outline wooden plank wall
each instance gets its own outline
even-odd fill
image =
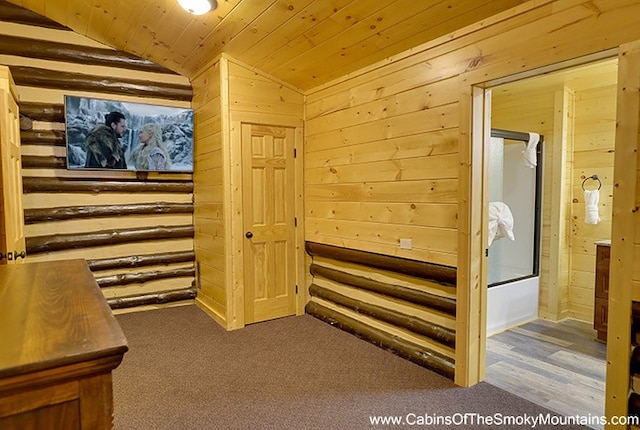
[[[602,78],[600,86],[575,92],[575,131],[572,183],[571,252],[571,277],[569,293],[569,316],[584,321],[593,321],[596,256],[595,241],[611,238],[615,136],[616,124],[616,84],[610,84],[611,80]],[[598,208],[601,221],[594,225],[585,223],[585,203],[582,184],[586,178],[596,174],[603,184],[600,190]],[[585,184],[585,188],[591,190],[597,188],[597,182],[589,180]]]
[[[194,91],[193,106],[195,112],[196,134],[194,173],[194,227],[195,231],[194,244],[198,269],[198,289],[197,303],[202,308],[223,327],[227,327],[226,320],[227,302],[226,277],[227,269],[225,247],[226,230],[225,219],[223,145],[222,118],[223,113],[221,63],[217,62],[192,81]]]
[[[194,276],[192,174],[150,174],[145,179],[132,172],[67,171],[65,167],[66,149],[64,131],[63,103],[65,94],[185,107],[191,107],[191,87],[188,80],[150,62],[106,47],[37,16],[21,23],[12,22],[5,16],[0,23],[0,63],[9,66],[17,85],[22,121],[22,148],[24,195],[28,261],[32,262],[79,258],[86,258],[111,307],[118,308],[147,305],[194,299]]]
[[[242,220],[242,155],[240,151],[240,129],[243,122],[259,124],[288,126],[296,129],[296,138],[302,153],[302,141],[304,97],[300,91],[227,56],[222,56],[193,80],[195,94],[194,99],[198,134],[196,163],[194,176],[195,202],[196,255],[200,271],[201,288],[197,303],[217,321],[227,329],[244,327],[244,316],[243,271],[253,269],[243,267],[242,254],[244,235]],[[296,210],[302,218],[302,156],[296,159],[296,184],[292,184],[291,191],[296,193]],[[304,245],[301,225],[297,237],[297,277],[304,280]],[[304,292],[298,296],[297,307],[302,314],[307,296]]]
[[[457,249],[458,123],[455,79],[438,80],[439,70],[429,70],[418,65],[381,77],[372,74],[367,78],[323,88],[307,95],[306,116],[305,184],[306,240],[452,266],[455,266]],[[400,239],[412,239],[411,249],[400,248]]]
[[[279,126],[293,128],[295,153],[303,154],[304,105],[305,99],[302,91],[233,58],[224,56],[228,69],[229,95],[228,103],[229,115],[229,166],[232,166],[226,179],[228,184],[226,200],[230,202],[228,233],[231,239],[229,246],[234,276],[228,280],[228,289],[231,293],[228,302],[229,328],[239,328],[245,326],[244,311],[244,272],[256,270],[252,267],[245,267],[242,256],[245,240],[242,215],[243,192],[242,177],[241,128],[244,123]],[[302,155],[294,158],[295,184],[289,184],[288,192],[295,193],[295,214],[298,219],[303,219],[303,182]],[[302,285],[305,276],[304,237],[304,230],[301,221],[296,228],[295,246],[296,272],[296,285]],[[306,291],[299,291],[296,301],[296,314],[303,314],[308,295]]]
[[[484,294],[477,284],[482,275],[481,261],[485,244],[475,238],[482,237],[483,218],[474,213],[473,205],[478,193],[469,181],[477,175],[482,158],[471,146],[471,87],[517,74],[617,47],[620,43],[640,38],[640,29],[637,25],[640,4],[601,0],[586,8],[581,2],[530,2],[445,38],[429,43],[308,92],[306,113],[307,127],[305,174],[306,238],[311,241],[458,267],[458,279],[464,281],[457,286],[456,347],[456,382],[462,385],[475,383],[483,377],[483,332],[481,312]],[[413,250],[399,249],[400,238],[413,238]]]
[[[308,94],[306,108],[305,189],[305,236],[307,241],[455,267],[457,246],[458,140],[458,122],[456,92],[457,80],[449,79],[429,85],[441,72],[417,66],[381,77],[375,74],[354,84],[347,82]],[[415,333],[396,323],[349,309],[339,300],[329,300],[316,290],[320,288],[356,301],[361,301],[391,312],[407,313],[424,324],[435,324],[455,333],[455,321],[452,316],[423,304],[368,292],[357,286],[329,278],[315,270],[313,274],[312,297],[308,312],[328,318],[346,318],[342,326],[368,338],[357,327],[361,325],[382,336],[390,336],[440,358],[437,362],[422,364],[453,378],[453,344],[444,345],[423,334]],[[363,264],[355,265],[320,255],[313,258],[313,265],[396,285],[400,283],[408,288],[450,300],[455,300],[455,285],[438,285],[438,281],[406,277],[400,280],[393,273]],[[411,240],[411,249],[400,248],[400,239]]]

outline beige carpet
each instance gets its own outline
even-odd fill
[[[474,429],[482,428],[471,421],[459,426],[417,425],[425,420],[452,418],[462,419],[464,413],[477,413],[483,417],[515,415],[522,419],[550,413],[545,409],[484,382],[467,389],[457,387],[449,380],[309,316],[291,317],[248,326],[240,330],[226,332],[195,306],[185,306],[121,315],[117,317],[131,347],[114,373],[115,428],[119,430],[184,429],[304,429],[441,428]],[[377,416],[395,416],[404,421],[403,425],[373,425],[370,418]],[[485,428],[531,428],[531,425],[503,425]],[[551,427],[539,425],[535,428],[583,428],[578,426]]]

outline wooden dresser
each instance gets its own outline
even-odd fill
[[[600,241],[596,243],[596,259],[595,282],[594,317],[594,329],[597,330],[597,338],[602,341],[606,342],[607,338],[608,299],[609,289],[609,276],[610,254],[610,241]]]
[[[84,260],[67,260],[62,261],[0,266],[0,430],[15,429],[111,429],[113,418],[112,387],[111,371],[119,365],[128,347],[124,336]]]

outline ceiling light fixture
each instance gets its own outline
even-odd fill
[[[206,13],[216,8],[217,4],[216,0],[178,0],[179,5],[188,12],[195,15],[201,15]]]

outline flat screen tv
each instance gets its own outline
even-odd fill
[[[125,169],[130,171],[163,172],[193,172],[194,126],[193,109],[112,100],[70,96],[65,96],[65,117],[67,152],[67,168],[78,170],[84,169],[101,170]]]

